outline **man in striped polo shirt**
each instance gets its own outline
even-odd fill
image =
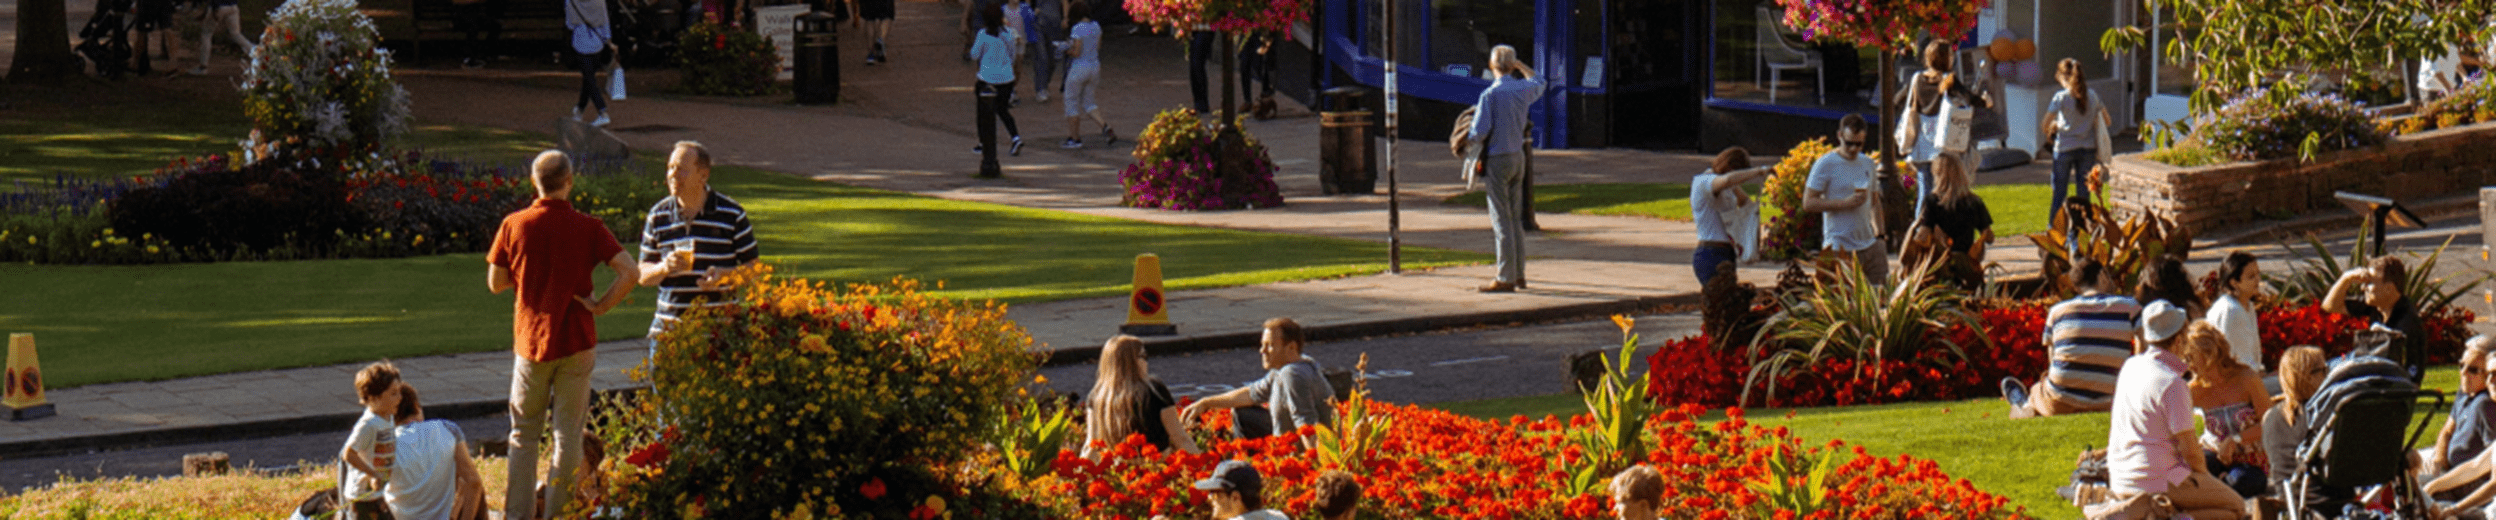
[[[2005,398],[2012,405],[2011,418],[2017,418],[2106,411],[2110,409],[2119,371],[2133,352],[2133,341],[2142,307],[2137,301],[2110,291],[2102,264],[2084,257],[2073,270],[2073,283],[2085,292],[2049,308],[2043,337],[2051,349],[2048,368],[2042,380],[2030,387],[2014,377],[2007,377],[2001,382]]]
[[[711,158],[705,147],[694,141],[678,141],[670,157],[667,178],[670,196],[656,204],[648,214],[640,241],[640,284],[660,287],[655,316],[648,333],[653,339],[699,298],[713,305],[732,303],[733,293],[715,285],[719,276],[758,259],[756,239],[744,209],[733,200],[708,188]],[[682,249],[690,249],[690,254],[676,254]]]

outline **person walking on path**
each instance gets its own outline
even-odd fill
[[[853,27],[863,27],[872,43],[865,59],[865,64],[874,65],[886,61],[886,40],[896,13],[895,0],[850,0],[848,4],[851,10]]]
[[[213,52],[214,37],[223,33],[241,52],[245,63],[249,62],[251,53],[256,49],[256,45],[241,33],[238,0],[209,0],[202,10],[201,26],[199,30],[198,65],[189,71],[193,75],[208,75],[208,65]]]
[[[1082,148],[1084,144],[1080,137],[1080,121],[1087,115],[1099,125],[1105,144],[1114,144],[1117,140],[1116,134],[1095,101],[1101,67],[1099,54],[1102,32],[1097,22],[1091,19],[1089,3],[1085,0],[1067,0],[1069,19],[1075,22],[1070,29],[1063,51],[1070,59],[1064,82],[1062,99],[1067,123],[1068,137],[1060,146],[1066,149]]]
[[[1801,211],[1823,213],[1822,245],[1827,254],[1853,260],[1869,283],[1886,285],[1889,281],[1886,244],[1879,238],[1875,227],[1880,213],[1879,188],[1875,180],[1876,161],[1863,154],[1868,136],[1868,126],[1862,116],[1849,114],[1840,120],[1837,148],[1816,160],[1807,178]]]
[[[1545,83],[1537,77],[1535,70],[1518,60],[1515,49],[1504,44],[1493,48],[1487,65],[1497,78],[1480,96],[1476,105],[1478,112],[1469,130],[1467,140],[1481,149],[1489,178],[1487,187],[1498,275],[1490,284],[1480,287],[1478,291],[1498,293],[1511,292],[1525,287],[1521,192],[1524,175],[1522,156],[1529,107],[1544,93]]]
[[[1700,242],[1691,263],[1698,281],[1703,284],[1715,277],[1720,269],[1727,269],[1741,257],[1743,244],[1734,231],[1737,227],[1734,221],[1747,222],[1756,227],[1756,210],[1740,187],[1774,172],[1773,167],[1752,167],[1747,149],[1737,146],[1726,149],[1717,156],[1710,169],[1694,178],[1691,183],[1690,206]],[[1755,212],[1747,219],[1731,219],[1740,215],[1743,208],[1750,208]]]
[[[598,83],[598,73],[613,55],[612,30],[604,0],[565,0],[566,26],[570,33],[570,45],[576,56],[576,65],[581,75],[579,98],[572,112],[576,121],[584,108],[595,105],[597,115],[590,125],[603,128],[610,122],[605,93]]]
[[[516,291],[513,325],[514,366],[511,395],[510,462],[505,496],[506,518],[528,518],[535,509],[538,455],[543,437],[553,437],[552,490],[547,493],[545,510],[561,511],[579,482],[583,455],[582,444],[597,357],[595,317],[621,304],[635,287],[632,261],[602,221],[575,210],[568,200],[574,185],[571,164],[561,151],[541,152],[532,165],[532,178],[539,196],[530,206],[505,217],[489,252],[489,289],[496,294]],[[604,293],[590,299],[593,269],[602,262],[616,272],[616,277]],[[545,431],[551,416],[553,432]]]
[[[1021,3],[1020,15],[1024,18],[1025,34],[1025,47],[1029,49],[1032,89],[1040,103],[1050,101],[1050,83],[1057,71],[1057,64],[1061,57],[1057,45],[1065,41],[1066,4],[1060,0],[1034,0]]]
[[[980,16],[982,25],[971,52],[978,60],[980,66],[975,79],[975,102],[987,104],[997,121],[1002,123],[1010,136],[1009,155],[1018,156],[1023,143],[1018,126],[1010,111],[1012,104],[1010,100],[1015,89],[1013,36],[1003,25],[1003,5],[991,4],[981,8]],[[992,138],[990,130],[983,129],[982,139]],[[974,148],[974,152],[985,152],[984,145]],[[978,121],[983,126],[991,124],[987,121]]]
[[[2101,162],[2101,144],[2110,121],[2099,96],[2088,87],[2086,75],[2076,59],[2066,58],[2057,63],[2056,78],[2063,89],[2054,96],[2049,104],[2049,116],[2043,123],[2042,135],[2052,135],[2052,196],[2048,204],[2061,205],[2068,195],[2088,199],[2087,175]]]
[[[1217,409],[1238,409],[1233,416],[1233,434],[1240,439],[1262,438],[1281,432],[1294,431],[1303,426],[1330,425],[1335,415],[1328,400],[1335,394],[1317,361],[1303,354],[1305,339],[1302,327],[1290,318],[1274,318],[1265,322],[1260,350],[1261,362],[1267,373],[1264,377],[1241,388],[1200,400],[1187,406],[1181,413],[1181,424],[1191,424],[1204,412]]]
[[[1939,154],[1954,150],[1944,150],[1944,132],[1967,132],[1968,128],[1949,128],[1950,118],[1944,108],[1961,107],[1990,108],[1992,104],[1990,99],[1972,91],[1954,74],[1952,41],[1933,40],[1923,48],[1922,59],[1927,68],[1913,76],[1904,90],[1905,101],[1897,137],[1902,154],[1906,156],[1917,171],[1915,220],[1923,219],[1925,203],[1930,197],[1934,182],[1931,163]]]
[[[452,4],[455,12],[455,26],[464,35],[468,56],[461,61],[463,68],[473,69],[484,67],[485,58],[494,54],[491,49],[502,44],[503,26],[501,20],[507,0],[453,0]]]
[[[647,215],[640,242],[638,278],[641,285],[659,287],[655,315],[648,332],[653,339],[699,299],[708,298],[708,305],[734,304],[733,295],[716,284],[720,275],[758,260],[758,246],[746,212],[735,200],[708,188],[712,159],[705,146],[689,140],[676,143],[669,162],[667,179],[670,196],[655,204]]]

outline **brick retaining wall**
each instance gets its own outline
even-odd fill
[[[2309,164],[2293,159],[2181,168],[2143,159],[2138,153],[2116,156],[2104,188],[2108,202],[2119,215],[2160,214],[2197,233],[2235,227],[2265,219],[2292,218],[2320,211],[2348,211],[2331,196],[2336,190],[2383,196],[2404,202],[2469,193],[2496,180],[2496,122],[2396,136],[2383,147],[2326,153]]]

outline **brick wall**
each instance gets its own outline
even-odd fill
[[[2162,215],[2198,233],[2235,227],[2266,219],[2293,218],[2319,211],[2346,211],[2332,196],[2336,190],[2383,196],[2403,202],[2467,194],[2496,180],[2496,124],[2479,124],[2395,137],[2383,147],[2322,154],[2309,164],[2295,159],[2182,168],[2143,159],[2137,154],[2119,155],[2110,166],[2104,190],[2109,204],[2121,216],[2147,212]]]

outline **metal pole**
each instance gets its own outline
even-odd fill
[[[1390,263],[1388,274],[1401,274],[1400,251],[1400,207],[1397,169],[1398,127],[1397,122],[1399,118],[1398,99],[1397,33],[1396,29],[1395,2],[1381,2],[1385,33],[1385,77],[1384,81],[1385,111],[1385,133],[1388,140],[1386,154],[1388,187]]]

